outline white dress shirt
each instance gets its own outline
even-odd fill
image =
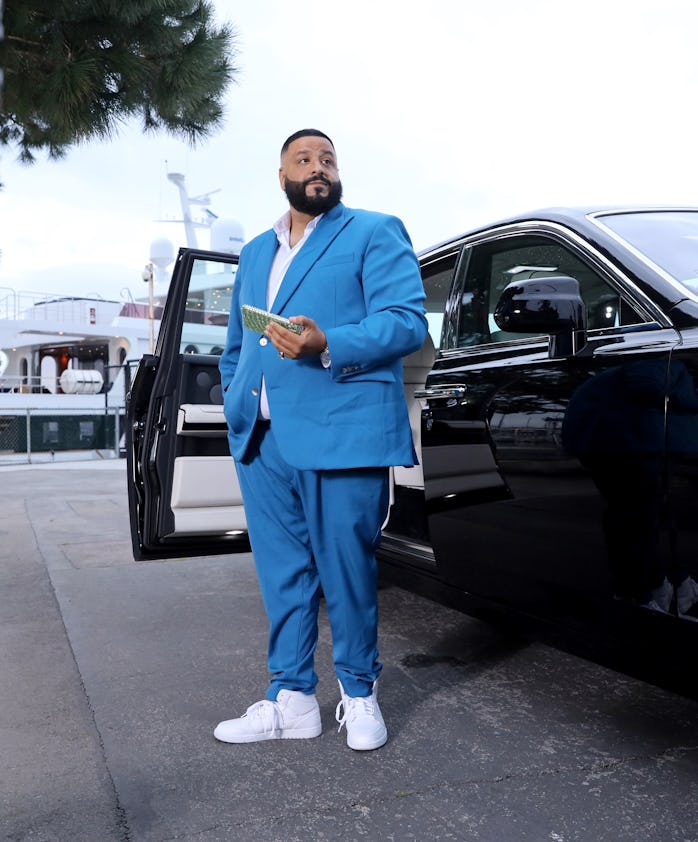
[[[268,311],[270,310],[287,271],[291,263],[314,230],[323,214],[318,215],[309,221],[304,230],[302,238],[291,248],[290,241],[291,214],[288,210],[273,226],[278,242],[278,247],[271,268],[268,281],[266,302]],[[265,383],[263,377],[260,396],[259,418],[270,420],[270,413]]]

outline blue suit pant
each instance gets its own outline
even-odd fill
[[[321,590],[324,595],[332,635],[335,672],[349,696],[368,696],[381,670],[377,645],[377,568],[375,554],[389,498],[388,467],[333,470],[299,470],[287,464],[278,451],[271,426],[258,423],[244,460],[236,464],[245,507],[248,529],[263,601],[270,626],[268,663],[271,679],[266,698],[275,700],[280,688],[313,693],[318,680],[314,667],[314,654],[318,638],[318,614]]]

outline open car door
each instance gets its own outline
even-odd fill
[[[134,559],[138,560],[249,551],[243,505],[234,464],[229,452],[218,363],[225,344],[232,290],[238,259],[234,255],[191,249],[179,250],[154,351],[142,357],[135,373],[126,406],[126,444],[129,509]]]

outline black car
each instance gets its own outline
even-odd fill
[[[378,558],[384,577],[485,619],[501,618],[586,654],[693,693],[693,658],[698,636],[698,209],[669,208],[597,209],[551,209],[525,214],[459,236],[420,253],[430,331],[423,349],[404,360],[404,383],[420,466],[393,469],[392,501]],[[143,357],[134,379],[127,410],[129,491],[134,556],[139,559],[235,552],[248,549],[243,507],[227,443],[217,362],[224,342],[236,257],[182,248],[178,256],[154,355]]]

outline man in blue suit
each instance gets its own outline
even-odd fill
[[[334,663],[341,695],[336,718],[346,728],[348,745],[355,750],[377,749],[387,741],[387,731],[378,705],[376,683],[381,669],[377,646],[376,548],[389,500],[389,466],[416,463],[402,384],[402,358],[420,347],[427,333],[419,266],[405,229],[396,217],[344,207],[334,146],[325,133],[306,128],[290,136],[282,147],[279,177],[291,208],[274,226],[243,248],[233,292],[226,348],[219,361],[231,453],[236,463],[260,587],[270,626],[268,665],[272,677],[264,700],[249,707],[242,717],[219,723],[214,733],[217,739],[234,744],[268,739],[316,737],[321,731],[314,665],[320,592],[324,594],[332,634]],[[271,322],[262,335],[243,326],[242,305],[269,310],[302,327],[300,334]]]

